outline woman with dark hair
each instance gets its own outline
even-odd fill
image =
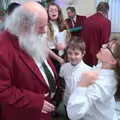
[[[114,96],[116,92],[117,98],[120,98],[120,90],[119,92],[120,84],[120,55],[118,51],[119,51],[120,47],[120,38],[116,38],[118,39],[113,39],[109,42],[103,45],[99,52],[97,53],[97,57],[100,62],[101,60],[101,66],[98,70],[98,68],[93,69],[93,71],[89,71],[83,74],[83,75],[78,84],[78,87],[76,87],[69,99],[67,109],[68,115],[71,120],[76,120],[80,119],[89,120],[118,120],[115,111],[115,103]]]
[[[97,7],[97,9],[96,7],[97,12],[102,12],[104,14],[108,14],[109,8],[109,4],[106,2],[100,2]]]

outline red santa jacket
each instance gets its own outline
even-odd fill
[[[43,106],[44,96],[45,93],[50,93],[50,90],[43,77],[35,63],[31,57],[22,50],[20,49],[17,38],[9,33],[9,32],[6,31],[1,34],[0,35],[0,103],[2,106],[2,115],[4,120],[51,120],[51,113],[45,114],[41,113],[41,110]],[[56,77],[56,72],[53,65],[51,64],[50,59],[48,62],[51,67],[53,70]],[[50,94],[46,100],[51,101],[50,96]]]

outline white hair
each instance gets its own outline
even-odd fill
[[[46,58],[47,60],[48,54],[49,49],[48,51],[47,38],[47,33],[41,35],[37,35],[33,32],[34,33],[26,34],[24,37],[24,35],[19,37],[19,41],[20,47],[26,51],[32,58],[40,62],[44,61]]]
[[[47,58],[48,54],[47,37],[47,32],[46,34],[38,35],[35,31],[35,25],[37,21],[38,17],[38,15],[37,13],[35,14],[28,10],[23,8],[21,5],[20,7],[16,8],[10,16],[8,16],[5,22],[5,29],[6,29],[11,33],[17,36],[18,36],[19,39],[18,40],[20,47],[26,51],[32,58],[40,62],[41,62],[45,59]]]
[[[19,36],[19,35],[22,31],[25,32],[29,32],[31,30],[31,26],[33,27],[35,23],[36,18],[37,20],[36,14],[34,14],[26,9],[25,9],[21,6],[17,8],[16,8],[11,15],[10,15],[6,18],[5,25],[5,29],[6,29],[10,32],[18,36]]]

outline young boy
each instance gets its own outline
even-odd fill
[[[82,40],[78,37],[72,37],[68,44],[67,51],[67,57],[69,62],[62,65],[60,72],[60,77],[62,77],[65,81],[66,86],[65,88],[64,99],[64,103],[66,107],[69,97],[74,89],[75,87],[76,89],[77,83],[80,79],[80,77],[82,73],[91,69],[91,67],[85,64],[83,60],[82,60],[85,53],[85,44],[83,40]]]

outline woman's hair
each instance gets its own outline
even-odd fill
[[[115,44],[115,46],[113,50],[114,56],[117,61],[116,67],[114,68],[116,76],[117,82],[117,90],[115,96],[115,97],[120,99],[120,52],[119,54],[120,46],[120,38],[119,37],[115,37],[113,38],[112,39],[112,40]]]
[[[54,40],[54,30],[52,25],[50,21],[49,11],[49,7],[52,6],[56,6],[58,9],[58,15],[57,24],[60,31],[60,32],[66,29],[67,27],[65,23],[63,18],[63,14],[61,9],[58,5],[54,3],[50,3],[48,6],[47,13],[48,11],[48,19],[49,17],[48,25],[49,33],[52,40]]]
[[[101,13],[107,14],[109,9],[109,5],[108,2],[100,2],[97,7],[96,10],[97,8],[97,12],[103,12]]]
[[[68,41],[67,49],[69,49],[76,50],[76,49],[81,51],[82,54],[86,54],[85,53],[86,46],[84,40],[80,39],[80,37],[74,36],[72,37],[71,38],[69,42]]]

